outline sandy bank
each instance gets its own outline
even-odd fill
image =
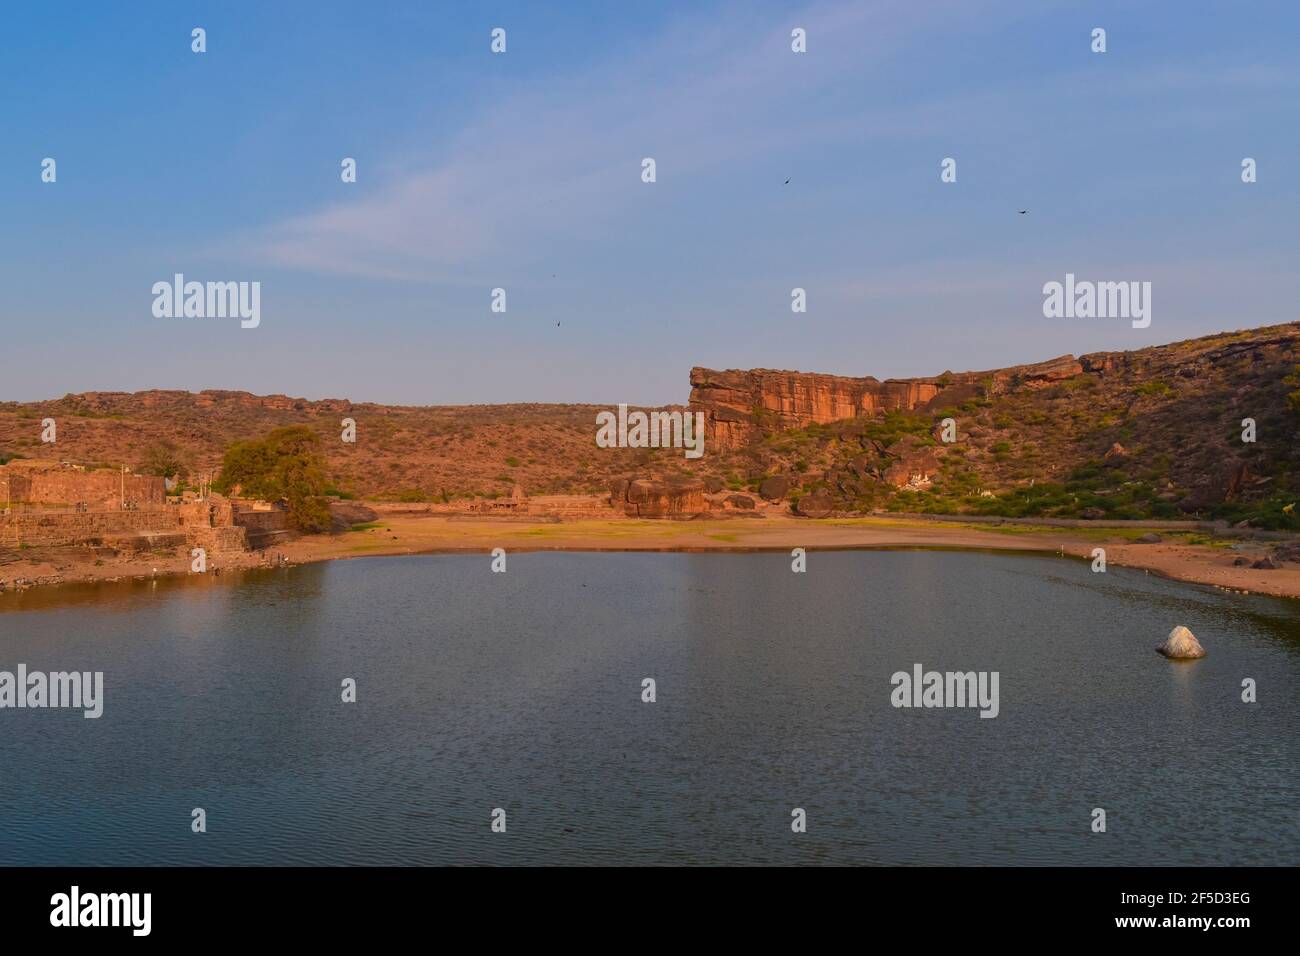
[[[306,537],[286,544],[271,553],[216,557],[211,563],[215,573],[277,562],[280,555],[291,564],[365,556],[468,552],[486,554],[498,546],[509,552],[553,550],[590,551],[699,551],[882,548],[964,548],[1056,553],[1091,559],[1093,548],[1104,547],[1108,565],[1146,569],[1172,579],[1253,593],[1300,598],[1300,565],[1289,564],[1272,571],[1232,565],[1243,553],[1252,559],[1265,554],[1263,543],[1244,553],[1194,533],[1170,534],[1159,544],[1135,544],[1139,530],[1107,527],[1080,529],[1011,524],[994,527],[875,518],[809,520],[790,517],[719,520],[661,521],[609,518],[547,523],[490,519],[463,520],[417,515],[397,515],[344,534]],[[34,561],[11,560],[0,568],[0,578],[38,580],[43,584],[189,573],[189,559],[175,556],[147,556],[98,565],[77,562],[75,554]]]

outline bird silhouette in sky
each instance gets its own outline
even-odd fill
[[[791,182],[791,178],[787,178],[787,179],[784,184],[788,184],[787,185]]]
[[[1023,209],[1018,211],[1018,214],[1022,215],[1026,214],[1028,210]]]

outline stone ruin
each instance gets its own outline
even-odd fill
[[[200,546],[211,554],[263,548],[289,535],[286,509],[279,504],[226,498],[216,495],[169,502],[162,477],[134,474],[124,469],[90,469],[67,463],[19,460],[0,467],[0,547],[45,546],[95,546],[131,551]]]
[[[7,511],[34,509],[88,511],[147,510],[165,505],[166,495],[164,478],[133,474],[128,470],[106,469],[91,470],[69,463],[19,459],[0,467],[0,506]]]
[[[511,494],[508,498],[491,498],[475,501],[467,507],[472,512],[490,514],[527,514],[530,510],[530,503],[519,484],[514,484]]]

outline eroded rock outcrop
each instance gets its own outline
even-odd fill
[[[679,477],[664,478],[650,477],[636,477],[617,481],[611,489],[611,504],[616,508],[621,508],[626,516],[646,518],[690,518],[708,511],[704,482],[698,479]]]
[[[939,459],[934,447],[921,445],[917,437],[909,435],[890,445],[885,451],[885,455],[894,458],[881,473],[884,481],[896,487],[926,487],[939,472],[940,468]]]
[[[739,448],[765,435],[814,424],[875,415],[891,411],[956,406],[985,392],[995,395],[1010,389],[1044,387],[1083,373],[1083,365],[1069,354],[1046,362],[981,372],[945,373],[937,377],[881,380],[868,376],[862,378],[766,369],[720,371],[698,367],[691,370],[690,410],[705,412],[706,448],[721,450]]]

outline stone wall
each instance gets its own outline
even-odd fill
[[[12,548],[24,545],[35,547],[77,546],[89,544],[136,548],[161,542],[160,546],[171,546],[180,540],[213,551],[246,550],[249,546],[260,547],[289,535],[286,511],[278,507],[260,508],[218,497],[204,500],[136,509],[64,510],[59,511],[16,509],[7,514],[0,513],[0,547]]]
[[[129,534],[160,534],[178,533],[183,530],[178,512],[172,508],[134,511],[102,511],[46,513],[38,512],[22,512],[0,515],[0,547],[30,546],[52,546],[99,543],[105,538]]]
[[[250,550],[247,534],[243,527],[202,527],[190,529],[188,536],[191,546],[205,549],[210,556],[224,552],[240,552]]]
[[[148,509],[164,506],[166,498],[163,478],[108,470],[83,471],[75,468],[44,465],[40,466],[12,463],[0,469],[0,502],[9,501],[11,506],[28,505],[71,508],[82,502],[93,511],[120,509],[122,500],[137,508]]]
[[[233,524],[244,528],[251,534],[283,531],[288,529],[287,512],[279,508],[270,510],[236,509],[233,515]]]
[[[248,506],[241,503],[235,506],[232,513],[233,525],[246,535],[246,545],[257,550],[278,544],[291,536],[288,520],[288,513],[284,508],[276,506]]]

